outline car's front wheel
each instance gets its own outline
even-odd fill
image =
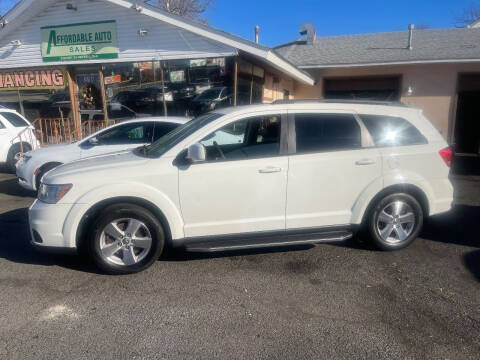
[[[155,216],[148,210],[137,205],[125,203],[108,206],[100,214],[93,228],[89,241],[89,253],[96,265],[102,270],[111,274],[125,274],[139,272],[149,267],[160,255],[164,246],[164,232],[161,224]]]
[[[368,225],[370,235],[375,245],[382,250],[395,250],[407,247],[418,237],[423,225],[423,211],[421,206],[417,200],[411,195],[404,193],[396,193],[385,196],[378,201],[370,213]]]

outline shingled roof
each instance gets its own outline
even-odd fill
[[[470,61],[480,61],[480,28],[452,28],[454,29],[422,30],[415,30],[413,34],[413,50],[408,50],[408,31],[324,37],[318,37],[312,45],[308,45],[304,39],[301,39],[275,47],[275,51],[294,64],[301,68],[315,68],[349,66],[389,64]]]

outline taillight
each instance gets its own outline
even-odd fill
[[[452,166],[451,165],[452,155],[452,148],[451,150],[450,146],[439,151],[439,153],[442,158],[448,167]]]

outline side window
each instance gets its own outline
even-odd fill
[[[295,120],[296,142],[296,153],[300,154],[316,152],[322,152],[342,150],[357,149],[362,147],[361,136],[361,129],[353,115],[347,114],[295,114]]]
[[[98,143],[101,145],[109,145],[150,143],[153,136],[153,123],[133,123],[118,126],[107,130],[97,136]]]
[[[2,112],[1,114],[12,126],[17,127],[24,127],[29,126],[29,124],[19,116],[17,114],[9,112]]]
[[[155,141],[175,129],[180,124],[168,123],[155,123],[154,128],[153,141]]]
[[[237,160],[275,156],[279,155],[280,143],[281,115],[269,115],[267,116],[258,116],[237,121],[229,124],[215,131],[203,139],[200,143],[205,146],[207,154],[207,161]]]
[[[428,142],[425,137],[411,124],[403,118],[380,115],[360,115],[363,122],[370,133],[374,142],[378,146],[401,146],[423,144],[429,143]]]

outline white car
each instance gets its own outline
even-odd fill
[[[66,144],[52,145],[28,152],[22,156],[16,165],[16,172],[18,179],[20,185],[28,190],[37,190],[41,179],[44,174],[59,165],[84,158],[138,147],[142,145],[147,145],[163,136],[188,120],[187,118],[179,117],[159,117],[157,118],[144,118],[122,122],[101,130],[82,140],[77,142]]]
[[[419,235],[425,217],[447,211],[451,208],[453,189],[448,177],[452,153],[444,139],[419,110],[397,105],[318,101],[314,102],[298,101],[267,105],[258,105],[218,110],[199,117],[176,129],[146,148],[87,159],[58,167],[45,175],[36,200],[28,212],[33,244],[39,248],[73,250],[87,253],[102,270],[111,273],[129,273],[143,270],[154,262],[166,246],[177,246],[193,251],[215,251],[348,240],[363,223],[368,230],[371,238],[380,249],[393,250],[406,247]],[[222,136],[226,133],[236,133],[233,137]],[[217,133],[224,134],[213,141]]]
[[[13,110],[1,107],[0,108],[0,164],[6,164],[10,170],[14,171],[16,162],[21,158],[22,151],[26,152],[39,147],[39,142],[36,137],[35,128],[20,114]]]

